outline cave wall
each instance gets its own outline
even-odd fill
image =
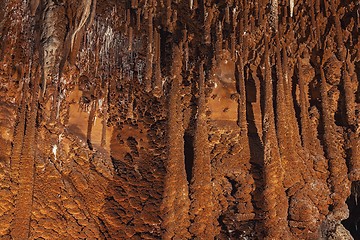
[[[0,239],[350,239],[358,237],[357,195],[360,178],[360,17],[360,2],[347,0],[266,1],[136,0],[126,1],[104,0],[0,0],[0,112]]]

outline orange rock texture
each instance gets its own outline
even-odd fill
[[[360,195],[360,151],[360,2],[353,0],[263,0],[257,1],[233,0],[0,0],[0,239],[202,239],[359,239],[360,209],[357,205]]]

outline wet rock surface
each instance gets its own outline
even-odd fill
[[[262,1],[136,0],[126,1],[104,0],[0,0],[0,168],[0,239],[333,239],[359,239],[360,134],[360,4],[356,1],[279,1]]]

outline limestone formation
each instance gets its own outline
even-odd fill
[[[0,239],[279,239],[359,239],[360,209],[360,71],[360,5],[358,1],[284,0],[237,1],[231,0],[135,0],[127,1],[105,0],[0,0]]]

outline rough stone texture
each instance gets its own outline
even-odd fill
[[[359,1],[283,0],[262,1],[138,0],[125,1],[105,0],[0,0],[0,239],[293,239],[359,239],[360,210],[357,204],[360,194],[360,5]]]

